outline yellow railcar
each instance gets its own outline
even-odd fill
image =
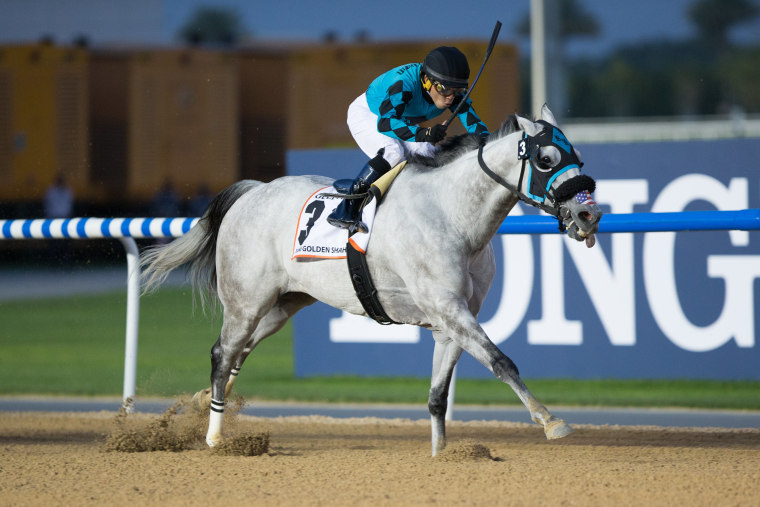
[[[84,194],[88,189],[89,164],[87,111],[88,107],[88,61],[86,49],[71,47],[58,47],[45,44],[0,47],[0,200],[5,202],[40,200],[58,172],[62,173],[76,194]]]

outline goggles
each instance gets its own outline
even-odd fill
[[[435,82],[433,85],[439,94],[445,97],[449,96],[455,93],[460,93],[460,94],[465,92],[465,88],[455,88],[447,87],[439,82]]]

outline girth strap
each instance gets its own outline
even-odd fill
[[[349,241],[346,246],[346,254],[350,277],[356,293],[359,300],[367,314],[377,322],[383,325],[396,324],[401,324],[393,320],[387,315],[377,297],[377,291],[372,281],[365,255],[354,248]]]

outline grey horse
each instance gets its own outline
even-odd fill
[[[366,258],[379,300],[388,316],[395,321],[431,329],[435,342],[428,407],[431,415],[433,456],[445,447],[445,417],[448,391],[454,366],[465,350],[511,388],[527,408],[533,421],[542,424],[547,439],[562,438],[573,431],[567,423],[551,414],[528,390],[512,360],[495,346],[478,323],[477,316],[495,275],[495,260],[491,240],[519,198],[554,214],[571,237],[592,247],[602,213],[591,198],[594,180],[580,173],[580,156],[560,131],[549,108],[544,106],[540,122],[513,115],[485,141],[469,135],[456,137],[433,159],[411,159],[399,174],[377,209]],[[209,447],[221,443],[224,402],[246,357],[264,339],[279,330],[294,313],[318,300],[352,314],[366,315],[349,278],[346,260],[336,259],[303,262],[292,260],[294,222],[307,197],[333,181],[319,176],[282,177],[269,183],[245,180],[226,188],[212,201],[199,223],[183,236],[166,245],[147,250],[142,257],[144,291],[152,290],[162,283],[171,270],[188,263],[188,275],[200,293],[216,293],[223,307],[223,326],[211,353],[211,388],[196,393],[196,402],[211,409],[206,440]]]

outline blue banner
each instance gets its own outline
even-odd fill
[[[525,378],[625,378],[760,379],[760,349],[757,343],[760,276],[760,231],[702,231],[599,234],[594,249],[557,234],[531,235],[499,235],[493,240],[498,272],[478,319],[488,335],[516,364]],[[735,140],[581,145],[585,173],[597,179],[595,199],[606,213],[667,212],[760,208],[760,141],[749,139]],[[430,376],[433,344],[431,332],[412,326],[383,326],[317,303],[294,316],[295,371],[298,376],[345,374],[368,376]],[[291,151],[288,156],[289,174],[319,174],[337,178],[353,178],[367,158],[357,150]],[[465,353],[459,363],[458,376],[471,378],[490,377],[490,372]],[[534,213],[533,209],[518,204],[510,216]]]

